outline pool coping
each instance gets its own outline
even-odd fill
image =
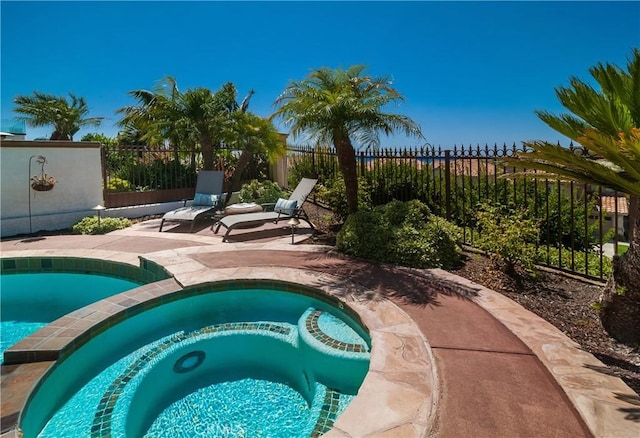
[[[428,341],[407,314],[388,300],[373,302],[357,300],[363,292],[359,286],[325,273],[313,273],[293,268],[273,267],[246,267],[215,269],[204,266],[188,256],[195,254],[233,250],[276,249],[292,251],[328,252],[331,247],[311,246],[229,244],[225,246],[202,246],[181,248],[145,254],[145,258],[161,265],[170,272],[181,286],[226,279],[280,279],[316,287],[322,290],[331,289],[330,284],[338,285],[334,292],[361,315],[382,303],[398,310],[399,321],[385,321],[387,315],[374,313],[361,319],[371,330],[372,346],[372,370],[365,379],[359,395],[348,409],[336,422],[334,429],[324,435],[330,437],[364,436],[377,433],[401,436],[426,436],[430,429],[438,397],[437,371]],[[548,371],[567,397],[591,433],[596,437],[625,436],[636,437],[640,431],[640,425],[628,417],[638,410],[637,396],[620,378],[604,373],[607,367],[552,325],[503,295],[458,276],[439,269],[425,270],[404,268],[413,272],[424,272],[476,292],[471,299],[506,327],[528,347]],[[406,342],[423,357],[429,375],[421,374],[415,362],[402,363],[415,380],[396,381],[386,367],[387,358],[381,350],[390,351],[389,362],[402,361],[403,357],[396,357]],[[388,403],[395,392],[411,394],[411,415],[402,417],[401,421],[383,421],[389,414]],[[412,398],[419,380],[429,381],[430,390],[419,389],[426,393],[422,403],[417,403]],[[83,257],[82,253],[94,250],[64,250],[69,255]],[[51,250],[7,251],[2,257],[9,253],[42,253]],[[380,384],[392,389],[380,396]],[[364,412],[356,415],[351,412]]]

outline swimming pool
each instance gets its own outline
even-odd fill
[[[19,341],[68,313],[110,296],[136,287],[155,278],[145,274],[141,268],[117,263],[91,259],[46,257],[48,258],[37,258],[3,259],[0,280],[0,363],[2,363],[5,350]]]
[[[39,383],[37,390],[32,393],[21,416],[20,423],[25,437],[80,436],[318,436],[327,431],[353,398],[368,371],[370,346],[369,333],[357,322],[358,317],[335,299],[305,287],[287,287],[290,291],[274,288],[273,282],[263,285],[225,282],[189,288],[133,310],[121,323],[113,324],[56,364]]]

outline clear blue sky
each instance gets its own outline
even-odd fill
[[[561,112],[553,88],[568,84],[570,75],[589,80],[588,68],[600,61],[625,66],[633,47],[640,47],[640,2],[214,2],[27,2],[1,1],[1,118],[13,118],[13,98],[19,94],[30,94],[35,90],[62,96],[69,92],[85,97],[91,109],[90,115],[107,117],[101,128],[80,131],[75,139],[88,132],[101,132],[111,137],[117,134],[115,109],[134,103],[126,93],[131,90],[151,87],[166,75],[175,77],[181,90],[201,86],[216,90],[225,82],[234,82],[241,98],[251,89],[256,90],[249,109],[262,117],[273,113],[273,102],[291,80],[301,80],[314,68],[365,64],[373,76],[390,76],[407,101],[388,110],[408,115],[419,123],[429,143],[446,147],[463,144],[502,144],[537,139],[565,142],[532,113],[536,109]],[[401,136],[382,141],[384,146],[417,145],[422,142]],[[51,128],[27,128],[27,139],[50,136]]]

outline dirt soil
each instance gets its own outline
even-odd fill
[[[603,289],[603,285],[560,273],[539,271],[536,277],[525,276],[515,279],[508,276],[495,266],[489,258],[484,255],[466,251],[464,264],[452,272],[500,293],[508,297],[552,324],[609,367],[611,373],[619,377],[640,396],[640,346],[627,346],[616,341],[607,334],[601,324],[597,312],[592,306],[598,299]],[[316,226],[317,230],[312,243],[319,244],[335,245],[335,237],[339,227],[328,209],[306,202],[305,209]]]

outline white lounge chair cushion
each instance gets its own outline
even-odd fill
[[[194,206],[216,206],[220,200],[220,196],[213,194],[195,193],[195,195],[192,204]]]
[[[288,200],[281,198],[279,198],[276,203],[274,208],[274,212],[290,215],[294,214],[295,210],[297,207],[297,200]]]

